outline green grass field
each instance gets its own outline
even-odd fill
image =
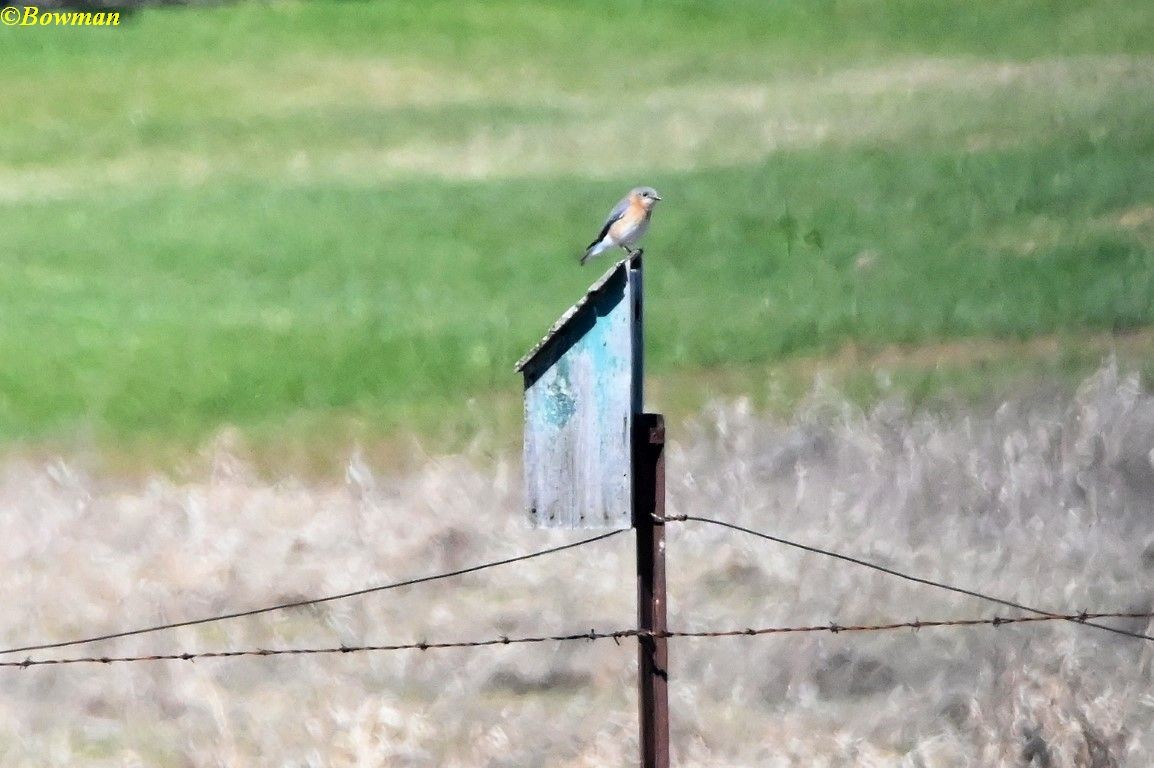
[[[760,371],[844,349],[1061,336],[1075,352],[1086,334],[1133,332],[1154,323],[1154,5],[1132,2],[803,2],[654,3],[497,2],[281,3],[145,10],[114,29],[0,29],[0,270],[0,432],[11,445],[92,437],[102,442],[197,442],[230,423],[277,446],[287,440],[474,429],[516,419],[514,362],[605,265],[578,269],[576,258],[620,193],[639,182],[655,185],[665,197],[646,245],[650,359],[655,376],[687,388],[718,370]]]

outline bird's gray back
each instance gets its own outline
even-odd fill
[[[629,197],[625,196],[614,207],[609,214],[603,225],[603,231],[608,229],[609,226],[623,215],[629,206]]]

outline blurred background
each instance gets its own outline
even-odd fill
[[[520,515],[520,381],[511,366],[610,263],[576,264],[612,204],[634,185],[653,185],[664,196],[646,240],[648,402],[670,416],[672,510],[706,512],[1056,609],[1150,610],[1149,570],[1154,560],[1154,125],[1154,4],[1132,0],[717,0],[493,0],[126,5],[118,27],[0,27],[0,554],[6,647],[251,607],[458,567],[568,540],[563,534],[527,531]],[[5,765],[614,765],[634,762],[633,647],[622,646],[25,671],[5,680],[0,758]],[[674,645],[674,747],[681,765],[1124,766],[1149,764],[1150,660],[1146,644],[1075,627],[1052,626],[852,642],[842,637]],[[107,653],[445,639],[632,625],[631,545],[621,536],[597,552],[438,589],[76,650]],[[671,624],[686,629],[981,615],[983,605],[946,599],[690,527],[671,534]]]
[[[0,53],[2,253],[0,433],[20,442],[94,441],[120,450],[196,444],[231,424],[265,447],[335,446],[411,433],[448,441],[496,429],[499,448],[516,448],[519,386],[510,366],[608,264],[575,262],[614,202],[631,186],[650,183],[666,196],[648,238],[652,391],[664,408],[693,413],[713,393],[749,393],[764,401],[771,374],[786,402],[808,389],[815,369],[833,370],[860,399],[895,385],[922,398],[950,389],[973,394],[1015,375],[1083,372],[1114,346],[1147,362],[1154,288],[1154,9],[1141,2],[671,2],[287,2],[144,7],[114,28],[5,28]]]

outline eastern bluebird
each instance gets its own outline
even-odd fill
[[[580,260],[582,265],[589,259],[615,246],[620,246],[632,257],[636,252],[631,248],[647,231],[653,208],[662,199],[652,187],[637,187],[629,192],[611,211],[596,239],[590,244]]]

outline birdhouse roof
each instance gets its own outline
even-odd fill
[[[563,313],[537,344],[516,363],[515,371],[521,372],[548,347],[561,333],[567,326],[571,324],[614,277],[617,273],[625,271],[632,257],[626,257],[611,267],[588,288],[584,296]]]

